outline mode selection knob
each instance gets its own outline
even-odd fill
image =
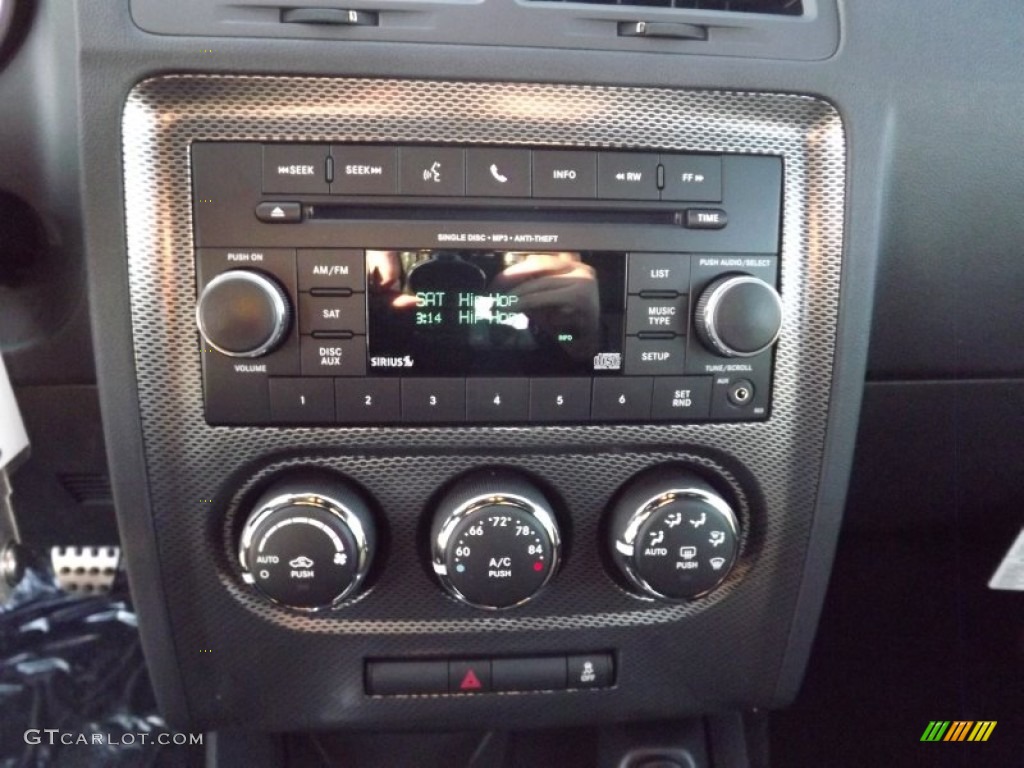
[[[272,601],[293,608],[310,611],[332,608],[358,592],[373,561],[376,540],[373,519],[368,505],[355,487],[337,478],[317,474],[276,483],[258,499],[244,526],[238,552],[244,580]]]
[[[560,541],[556,518],[546,497],[533,483],[515,474],[501,471],[485,471],[466,477],[451,488],[440,501],[431,528],[432,562],[433,570],[446,590],[457,599],[473,606],[486,609],[503,609],[523,604],[536,595],[552,577],[559,563]]]
[[[284,290],[274,279],[260,272],[244,269],[236,269],[219,274],[207,283],[199,297],[196,310],[197,325],[204,339],[217,351],[233,357],[258,357],[272,351],[287,333],[291,316],[289,300]]]
[[[765,281],[747,274],[729,274],[716,279],[706,287],[697,302],[695,312],[695,325],[699,338],[710,351],[723,357],[752,357],[768,349],[777,341],[782,325],[782,301],[777,291]]]
[[[738,550],[738,526],[736,516],[728,503],[706,482],[692,473],[679,469],[662,469],[648,474],[632,482],[618,500],[612,514],[609,543],[613,558],[627,580],[643,595],[666,600],[690,600],[707,594],[724,580],[735,563]]]

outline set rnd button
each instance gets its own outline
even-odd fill
[[[654,380],[652,399],[651,417],[655,420],[678,421],[707,420],[710,415],[712,384],[712,377],[661,377]]]

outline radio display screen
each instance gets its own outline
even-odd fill
[[[621,373],[625,326],[626,260],[625,252],[590,251],[560,252],[419,249],[366,250],[368,317],[368,374],[375,376],[585,376]]]

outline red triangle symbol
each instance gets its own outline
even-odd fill
[[[482,688],[482,684],[473,669],[468,669],[460,684],[460,690],[473,690]]]

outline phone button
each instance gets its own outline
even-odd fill
[[[467,195],[473,197],[531,197],[531,150],[474,148],[467,150],[467,166],[466,187]]]

